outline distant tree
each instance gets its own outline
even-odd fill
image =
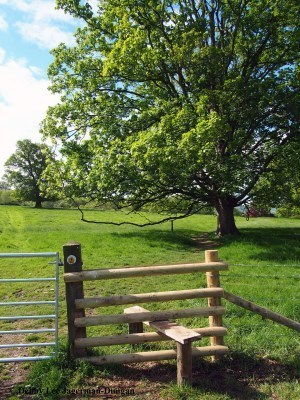
[[[286,157],[288,146],[299,149],[300,120],[299,109],[299,17],[300,9],[299,0],[140,0],[98,0],[98,12],[94,12],[88,3],[77,0],[57,0],[57,6],[66,12],[83,20],[84,24],[76,33],[76,44],[73,48],[62,44],[53,50],[54,60],[49,69],[52,92],[61,94],[61,102],[50,108],[42,126],[44,134],[57,141],[65,157],[56,181],[63,177],[63,188],[72,194],[115,204],[119,208],[129,206],[135,211],[151,204],[165,204],[166,199],[177,199],[176,207],[182,202],[187,215],[195,213],[206,204],[215,208],[219,218],[218,234],[225,235],[238,233],[234,218],[234,208],[251,201],[259,187],[261,195],[264,190],[261,182],[271,174],[278,180],[287,182],[293,173],[293,165],[286,159],[289,168],[274,170],[278,165],[273,161]],[[274,201],[277,193],[273,189]]]
[[[300,188],[296,189],[294,189],[291,194],[291,201],[285,203],[278,207],[276,211],[276,215],[280,217],[286,217],[288,218],[293,217],[300,218]]]
[[[9,183],[5,180],[1,180],[0,183],[0,190],[9,190],[11,189]]]
[[[27,139],[17,142],[16,152],[9,157],[5,164],[6,168],[4,178],[5,181],[8,186],[15,188],[17,198],[26,201],[34,201],[36,208],[42,208],[42,202],[47,199],[42,195],[40,187],[42,182],[42,176],[47,164],[46,159],[46,155],[43,151],[47,149],[47,145],[34,143]]]

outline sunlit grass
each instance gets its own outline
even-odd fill
[[[173,234],[169,223],[151,227],[116,226],[81,223],[79,213],[75,210],[37,210],[24,207],[0,206],[0,252],[59,252],[62,258],[62,246],[71,239],[81,243],[84,269],[148,265],[203,261],[205,245],[203,237],[210,242],[208,247],[218,249],[220,258],[230,264],[229,271],[221,273],[221,286],[227,290],[300,322],[300,246],[300,220],[269,218],[251,219],[247,222],[243,217],[237,217],[237,224],[242,234],[239,238],[218,238],[214,236],[216,217],[197,215],[185,220],[175,221]],[[224,322],[228,329],[228,336],[224,339],[232,351],[241,351],[250,357],[268,357],[299,366],[300,339],[297,333],[228,303],[224,301],[227,311]],[[101,282],[87,282],[84,287],[86,297],[104,295],[187,289],[206,287],[205,276],[200,274],[112,280]],[[0,277],[43,277],[53,274],[53,265],[48,265],[48,259],[14,260],[0,260]],[[47,283],[42,285],[30,284],[29,292],[24,283],[0,286],[0,297],[5,301],[49,300],[53,298],[53,284]],[[88,217],[104,221],[121,221],[124,217],[134,221],[144,222],[143,216],[126,215],[109,211],[88,211]],[[184,301],[141,305],[151,310],[205,305],[206,300],[188,300]],[[296,398],[297,388],[292,381],[280,386],[264,385],[260,392],[267,397],[271,393],[289,393],[290,398]],[[60,268],[60,337],[63,341],[67,335],[64,285]],[[126,324],[110,326],[88,328],[90,336],[127,332]],[[210,391],[196,389],[190,393],[192,399],[201,393],[201,398],[224,399],[231,398],[224,394],[213,395]],[[1,322],[0,329],[27,328],[29,321],[16,323]],[[186,326],[197,327],[207,325],[207,319],[194,318],[183,322]],[[123,307],[113,307],[109,309],[96,309],[93,314],[122,312]],[[114,347],[100,350],[108,353],[130,351],[130,346]],[[34,307],[29,306],[13,310],[14,314],[35,313]],[[183,398],[181,392],[171,388],[166,391],[175,398]],[[48,321],[30,321],[33,327],[47,326]],[[9,307],[0,307],[1,315],[9,315],[12,311]],[[39,312],[45,314],[49,312],[48,306],[40,306]],[[158,215],[147,213],[147,218],[155,220]],[[161,348],[165,343],[156,343],[151,348]],[[201,345],[207,344],[209,339],[203,339]]]

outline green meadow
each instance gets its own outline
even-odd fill
[[[246,220],[242,217],[235,218],[242,235],[237,238],[215,238],[216,216],[198,215],[174,222],[174,233],[169,223],[141,228],[128,225],[117,226],[101,224],[89,224],[80,221],[80,213],[76,210],[43,209],[38,210],[27,207],[9,206],[0,206],[0,253],[25,252],[59,252],[62,258],[62,246],[72,239],[82,244],[83,269],[170,264],[177,263],[204,261],[204,249],[219,249],[219,258],[229,263],[229,270],[221,273],[221,286],[233,293],[300,322],[300,219],[261,218]],[[172,362],[153,363],[148,369],[130,367],[92,368],[88,366],[78,366],[68,372],[68,385],[76,386],[118,383],[122,386],[133,385],[143,388],[132,398],[137,399],[261,399],[300,399],[300,341],[298,333],[222,300],[227,310],[223,324],[229,329],[225,341],[230,350],[230,354],[216,364],[209,363],[209,359],[195,361],[195,385],[191,388],[177,389],[176,384],[176,365]],[[102,295],[188,289],[206,287],[205,276],[200,274],[185,274],[142,279],[137,278],[99,282],[86,282],[84,288],[86,297]],[[46,259],[20,259],[16,260],[0,259],[0,278],[35,277],[54,276],[54,266]],[[53,300],[55,287],[51,281],[42,284],[28,283],[0,284],[0,298],[6,301]],[[110,211],[86,211],[88,218],[104,222],[113,221],[144,222],[148,219],[157,220],[157,215],[148,213],[136,215]],[[63,267],[60,267],[60,306],[59,329],[60,343],[64,346],[67,336],[64,284],[62,279]],[[33,306],[19,307],[0,307],[1,316],[38,313],[47,314],[52,312],[51,307],[41,305],[38,309]],[[205,305],[207,300],[196,299],[144,305],[150,310]],[[21,329],[29,327],[49,327],[52,321],[44,320],[14,322],[0,321],[0,330]],[[61,364],[56,361],[25,365],[33,377],[53,368],[57,383]],[[126,325],[89,328],[87,333],[91,336],[126,332]],[[133,351],[129,345],[94,350],[100,354]],[[181,322],[191,327],[207,326],[207,319],[190,318]],[[39,336],[33,334],[21,339],[27,342],[50,340],[50,335]],[[0,363],[0,382],[9,379],[6,365]],[[19,353],[31,355],[43,354],[43,348],[30,348]],[[166,344],[159,343],[140,346],[143,350],[163,348]],[[122,312],[123,308],[119,306],[108,309],[101,309],[102,313]],[[8,351],[0,349],[0,356],[7,356]],[[208,345],[208,339],[203,338],[200,345]],[[61,399],[61,397],[35,397]],[[98,314],[100,310],[96,308],[94,315]]]

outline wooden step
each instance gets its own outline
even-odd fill
[[[144,322],[154,328],[161,333],[165,335],[179,343],[185,344],[191,341],[199,340],[202,336],[197,332],[193,331],[193,330],[177,324],[168,320],[161,320],[163,321]],[[139,306],[134,306],[129,308],[124,309],[124,313],[128,314],[135,313],[145,313],[149,312],[148,310]]]

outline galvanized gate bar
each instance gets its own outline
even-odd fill
[[[31,301],[27,302],[0,302],[0,306],[13,306],[30,305],[54,305],[57,303],[54,301]]]
[[[57,354],[58,346],[58,310],[59,288],[59,254],[56,252],[48,252],[46,253],[1,253],[0,258],[43,258],[48,257],[55,258],[55,261],[51,264],[55,264],[55,277],[35,278],[0,279],[0,283],[38,282],[55,282],[55,301],[32,301],[10,302],[12,301],[4,302],[0,302],[0,306],[7,306],[48,305],[55,306],[55,314],[43,315],[21,315],[0,317],[0,321],[11,321],[35,319],[55,319],[55,328],[29,329],[19,329],[3,331],[0,331],[0,335],[15,334],[44,333],[54,333],[55,337],[55,342],[25,343],[13,343],[0,345],[0,349],[9,348],[43,347],[54,346],[56,352],[52,354]],[[49,356],[42,356],[8,357],[0,358],[0,362],[14,362],[31,361],[46,360],[52,358],[50,354]]]
[[[57,279],[53,278],[29,278],[25,279],[21,278],[23,279],[0,279],[0,283],[7,283],[30,282],[39,282],[54,281]]]
[[[57,344],[54,342],[41,343],[43,342],[39,343],[24,343],[14,344],[0,345],[0,349],[3,348],[11,348],[26,347],[47,346],[54,346]]]
[[[0,362],[20,362],[35,361],[48,360],[52,358],[52,356],[37,356],[33,357],[29,357],[7,358],[0,358]]]
[[[0,321],[3,320],[16,320],[33,319],[51,319],[56,318],[56,315],[54,314],[50,315],[42,315],[18,316],[10,316],[0,317]]]
[[[35,257],[39,258],[50,257],[57,257],[55,256],[59,253],[53,252],[46,252],[44,253],[0,253],[0,258],[35,258]]]
[[[55,329],[53,328],[46,328],[44,329],[32,329],[18,330],[14,330],[0,331],[0,335],[9,334],[20,334],[37,333],[48,333],[55,332]]]

